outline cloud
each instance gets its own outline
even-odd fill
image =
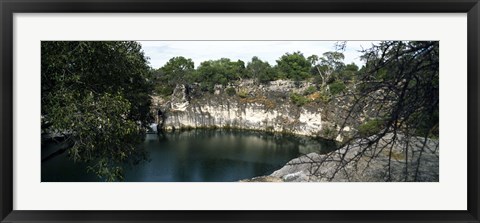
[[[208,60],[213,60],[223,58],[228,58],[232,60],[241,60],[247,63],[254,55],[265,61],[268,61],[271,65],[275,65],[277,59],[287,52],[291,53],[298,51],[302,52],[306,57],[315,54],[321,56],[324,52],[335,51],[335,41],[139,41],[146,56],[149,57],[150,65],[154,68],[162,67],[167,61],[173,57],[182,56],[190,58],[195,62],[196,67],[202,62]],[[372,42],[362,41],[348,41],[346,49],[344,53],[345,57],[345,63],[349,63],[354,62],[358,65],[364,64],[360,60],[361,53],[357,51],[371,46]]]

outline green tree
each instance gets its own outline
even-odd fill
[[[319,77],[319,80],[315,82],[319,82],[322,89],[329,83],[333,82],[335,79],[335,73],[337,73],[344,68],[344,62],[343,64],[344,57],[343,53],[337,52],[327,52],[323,54],[323,57],[319,58],[316,56],[309,57],[309,60],[314,64],[314,68],[313,73]]]
[[[385,41],[365,51],[363,58],[366,62],[365,68],[362,73],[359,73],[359,90],[361,95],[370,94],[381,91],[386,92],[376,103],[380,103],[384,104],[382,113],[386,116],[387,127],[391,129],[398,129],[400,126],[403,131],[409,130],[407,134],[426,137],[433,136],[438,136],[439,88],[439,45],[437,41]]]
[[[268,62],[265,62],[259,59],[258,57],[254,56],[251,61],[247,64],[246,71],[247,75],[248,73],[248,77],[257,79],[260,83],[264,83],[275,80],[277,78],[273,69]]]
[[[356,83],[357,87],[350,98],[354,99],[346,112],[347,115],[339,129],[343,129],[347,123],[358,123],[353,127],[358,130],[357,134],[349,137],[340,147],[344,147],[357,140],[360,144],[362,151],[371,150],[389,154],[389,159],[385,171],[387,182],[391,179],[391,170],[392,148],[396,145],[401,148],[406,158],[413,153],[414,147],[418,148],[415,152],[419,154],[415,160],[405,160],[405,181],[416,181],[423,152],[427,151],[428,138],[439,138],[439,41],[383,41],[364,51],[362,58],[367,64],[358,72]],[[365,154],[358,154],[358,159],[344,160],[338,163],[354,162],[358,160],[369,156]],[[354,120],[361,120],[365,113],[368,117],[364,123],[359,123]],[[410,140],[418,141],[417,145],[409,146]],[[337,166],[335,173],[342,170],[342,166]],[[414,168],[409,168],[413,164]]]
[[[164,75],[168,77],[168,80],[177,83],[187,83],[190,78],[190,76],[194,69],[194,62],[190,59],[181,56],[179,57],[175,57],[170,59],[161,69]]]
[[[135,162],[142,158],[145,152],[136,146],[142,141],[145,129],[152,120],[150,114],[151,72],[146,59],[138,42],[76,41],[43,41],[41,45],[41,70],[42,86],[41,97],[42,131],[63,134],[73,145],[68,151],[70,156],[73,160],[87,163],[90,170],[97,174],[101,179],[109,181],[121,180],[123,176],[123,166],[127,163]]]
[[[195,71],[194,66],[194,62],[190,59],[181,56],[179,57],[174,57],[169,60],[166,64],[155,72],[155,75],[157,79],[155,86],[157,92],[165,96],[173,93],[173,90],[177,84],[190,84],[193,80],[193,72]]]
[[[334,95],[338,94],[346,89],[346,87],[344,83],[340,81],[334,81],[334,82],[328,85],[329,86],[329,90],[332,95]]]
[[[289,79],[294,79],[292,80],[299,81],[304,80],[311,77],[310,72],[312,64],[301,52],[295,52],[291,54],[289,53],[284,54],[277,62],[277,68],[281,75]]]
[[[376,165],[381,165],[384,172],[379,175],[386,181],[398,180],[400,175],[404,181],[420,181],[425,180],[419,174],[426,165],[438,165],[435,160],[424,159],[423,154],[435,155],[439,148],[438,140],[431,140],[439,137],[439,41],[383,41],[363,51],[362,59],[366,64],[355,74],[354,83],[348,94],[344,94],[338,97],[339,101],[348,102],[343,106],[339,106],[335,116],[338,120],[337,125],[332,128],[326,125],[322,131],[331,138],[337,138],[342,141],[337,144],[338,149],[325,155],[313,164],[311,159],[304,161],[313,166],[309,172],[313,176],[333,180],[337,174],[344,174],[348,180],[351,170],[363,174],[368,174],[369,164],[376,162]],[[354,71],[359,68],[355,66],[348,66],[335,71]],[[320,171],[326,161],[330,171]],[[387,155],[387,159],[377,160],[380,154]],[[394,159],[401,160],[401,166],[394,164]],[[337,85],[335,91],[341,90],[344,86]],[[333,83],[343,83],[337,78]],[[350,156],[352,150],[358,151]]]
[[[232,61],[227,58],[222,58],[218,60],[211,60],[202,62],[195,72],[194,81],[200,84],[202,90],[213,92],[213,89],[216,84],[220,84],[224,86],[232,81],[239,80],[245,77],[245,66],[244,62],[240,60],[236,61]]]
[[[358,67],[354,62],[343,67],[344,68],[340,70],[338,74],[338,79],[344,82],[354,81],[355,78],[357,74],[359,68]]]

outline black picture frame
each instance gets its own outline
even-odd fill
[[[1,105],[0,120],[0,222],[198,222],[342,222],[361,222],[384,221],[409,222],[479,222],[479,148],[478,121],[480,85],[479,78],[479,23],[480,5],[478,0],[341,0],[334,1],[328,0],[222,0],[98,0],[0,0],[1,20],[1,57],[0,66],[1,70],[0,81],[1,85],[0,94]],[[158,12],[201,13],[205,12],[216,13],[265,13],[287,12],[304,13],[311,12],[330,13],[467,13],[468,27],[468,182],[468,210],[464,211],[60,211],[25,211],[13,210],[13,163],[12,159],[13,147],[13,32],[13,13],[48,13],[79,13],[83,12],[96,13],[149,13]]]

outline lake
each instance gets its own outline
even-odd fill
[[[148,159],[136,165],[125,167],[125,181],[132,182],[230,182],[269,174],[285,165],[288,161],[301,155],[313,152],[326,153],[335,150],[335,144],[329,141],[307,137],[303,137],[285,134],[277,134],[255,131],[211,129],[196,129],[187,131],[181,131],[159,134],[147,134],[144,143],[139,146],[145,149],[148,153]],[[81,163],[75,163],[68,158],[67,152],[42,162],[41,172],[42,182],[75,182],[96,181],[100,180],[93,174],[86,171],[86,165]],[[58,144],[50,143],[42,146],[42,158],[58,150]]]

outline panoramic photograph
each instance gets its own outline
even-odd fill
[[[345,41],[41,41],[41,182],[234,182],[241,183],[264,182],[439,182],[439,41]]]

